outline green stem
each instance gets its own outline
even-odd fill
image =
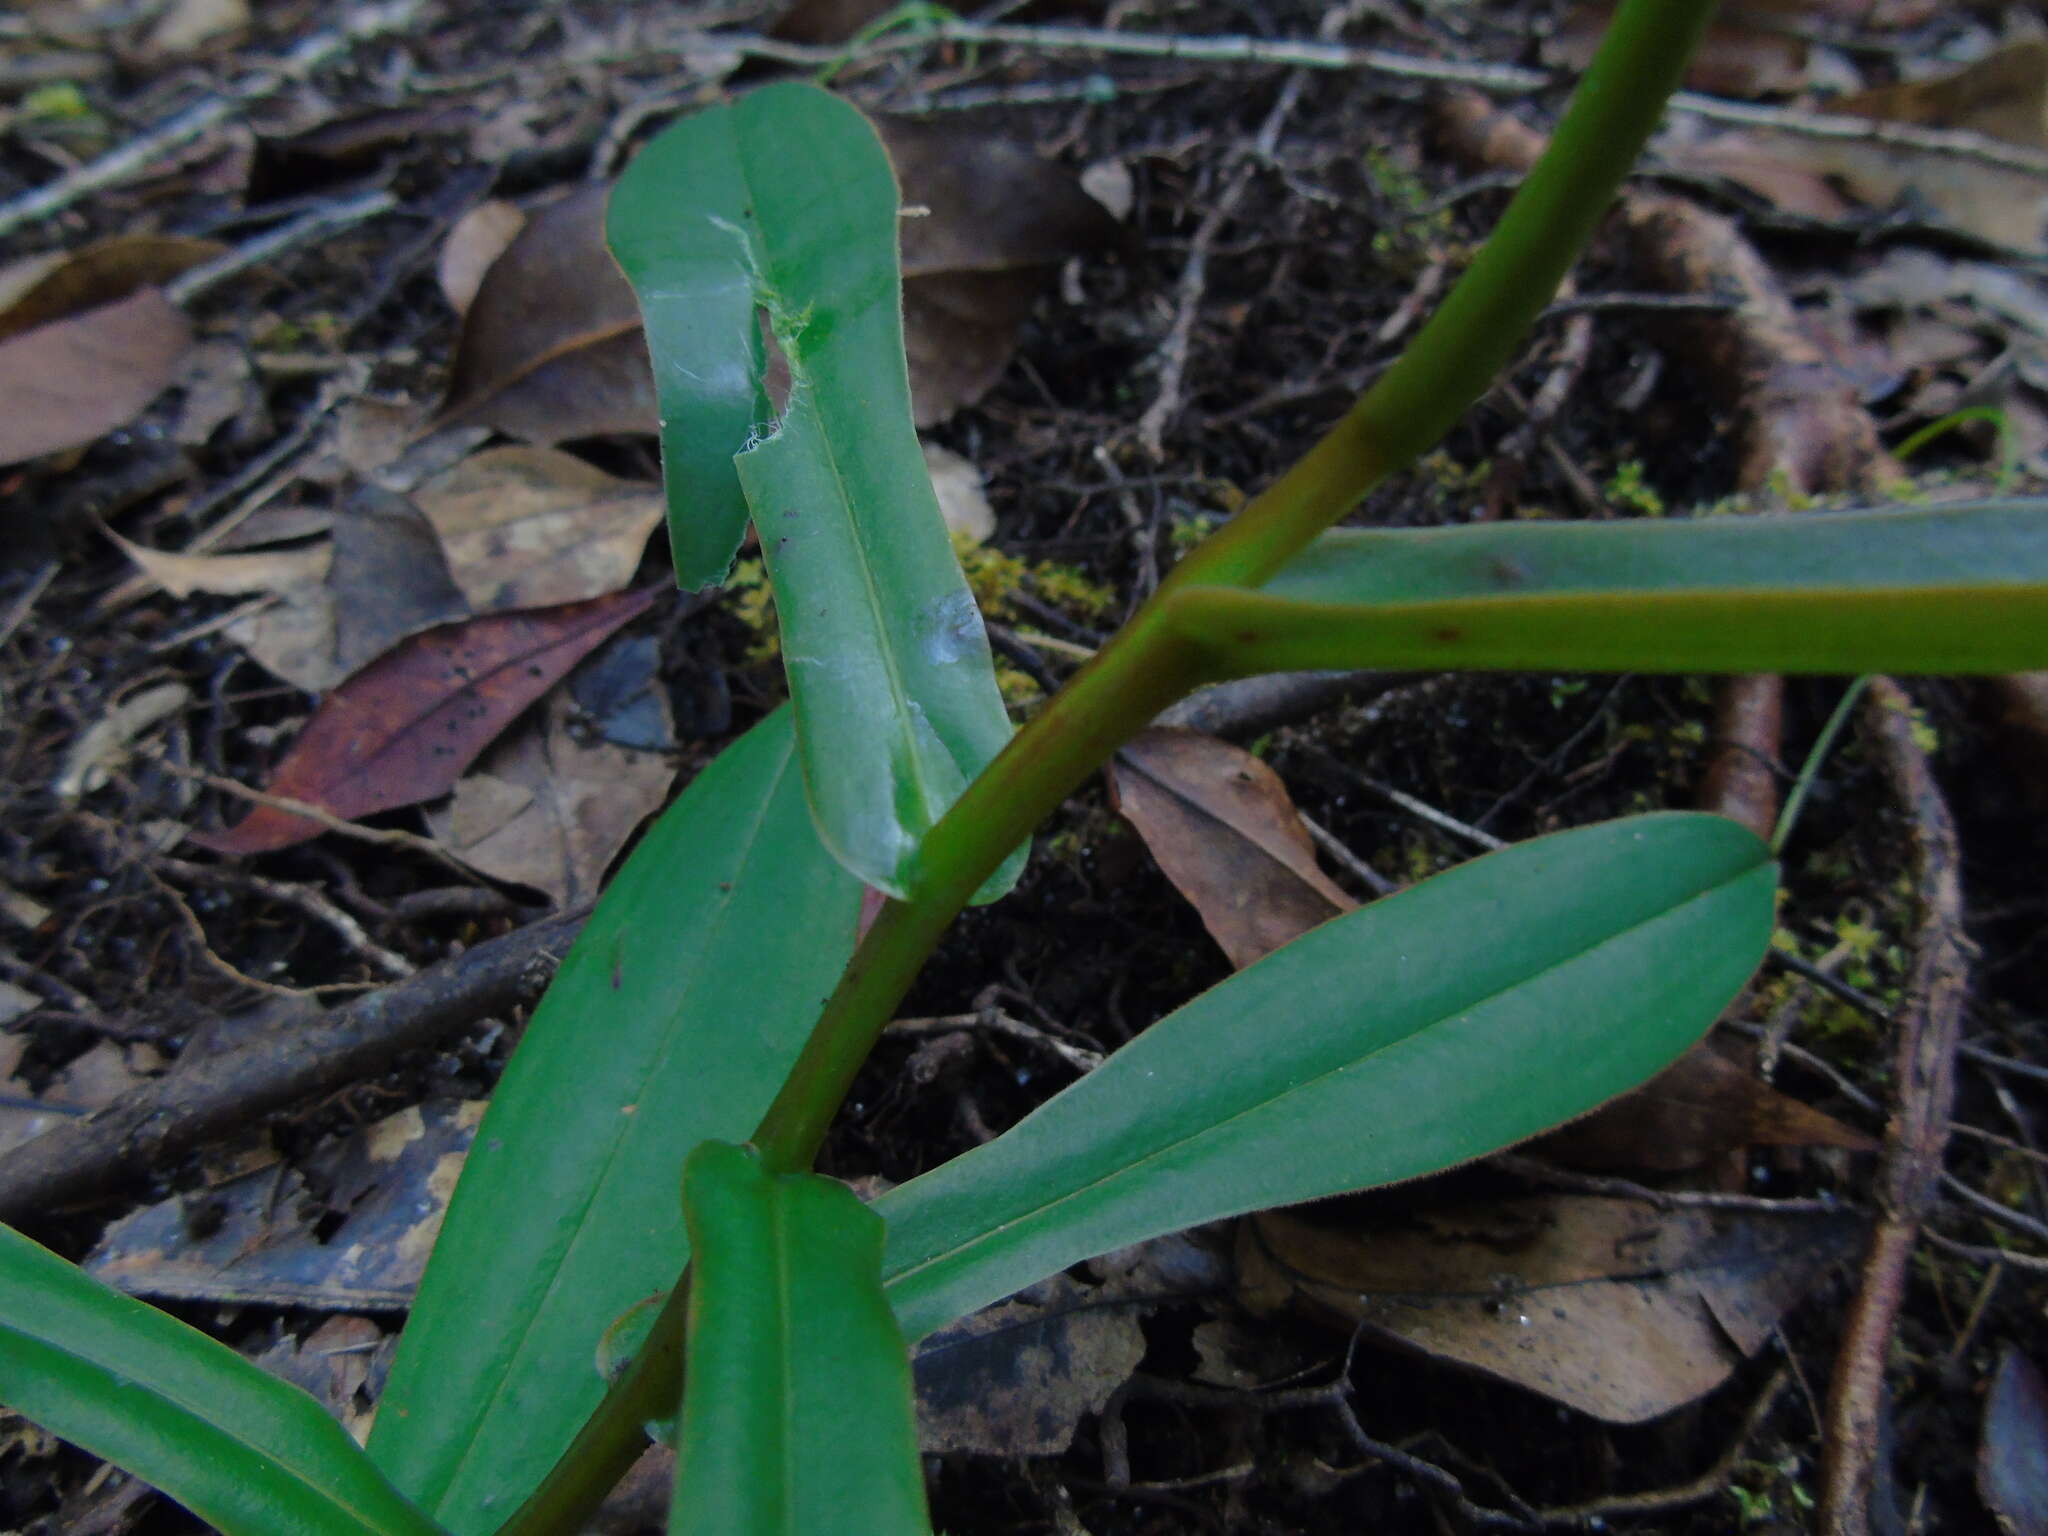
[[[1309,452],[1231,522],[1189,555],[1116,637],[1046,705],[927,834],[919,854],[914,898],[888,904],[864,939],[753,1139],[769,1169],[807,1169],[860,1066],[944,931],[1002,859],[1129,736],[1210,675],[1203,647],[1177,633],[1163,606],[1170,593],[1191,584],[1260,585],[1385,477],[1431,447],[1480,395],[1514,352],[1589,238],[1657,120],[1715,0],[1625,0],[1543,158],[1525,181],[1483,250],[1399,361]],[[531,1499],[502,1527],[499,1536],[563,1536],[577,1528],[640,1451],[643,1424],[676,1412],[687,1323],[687,1274],[668,1299],[641,1351]]]

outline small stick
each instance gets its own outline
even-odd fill
[[[394,0],[390,3],[351,7],[345,25],[313,33],[273,64],[222,93],[205,97],[125,144],[43,186],[0,204],[0,238],[26,224],[55,214],[94,193],[140,177],[172,151],[197,138],[244,107],[269,96],[360,41],[410,26],[421,0]]]
[[[182,274],[164,285],[164,294],[181,307],[221,283],[297,247],[351,225],[372,219],[397,207],[399,201],[389,190],[375,189],[315,209]]]
[[[1880,1211],[1832,1374],[1824,1431],[1818,1530],[1825,1536],[1864,1536],[1870,1529],[1869,1497],[1878,1470],[1885,1364],[1904,1297],[1912,1252],[1923,1225],[1937,1205],[1954,1092],[1954,1061],[1971,971],[1963,931],[1956,830],[1923,748],[1914,739],[1908,697],[1890,679],[1873,678],[1863,713],[1871,739],[1910,820],[1920,918],[1904,1002],[1899,1009],[1893,1073],[1895,1100],[1880,1159],[1876,1193]]]
[[[539,994],[589,913],[587,906],[480,944],[390,987],[363,995],[279,1037],[261,1038],[134,1088],[94,1115],[60,1125],[0,1158],[0,1220],[17,1224],[105,1197],[117,1186],[162,1171],[203,1144],[218,1140],[384,1070],[402,1052],[424,1048],[486,1016],[504,1011]]]

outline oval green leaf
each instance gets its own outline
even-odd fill
[[[649,832],[614,881],[533,1017],[485,1116],[422,1285],[369,1444],[384,1471],[459,1536],[481,1536],[503,1521],[538,1483],[600,1400],[605,1386],[593,1364],[601,1338],[626,1308],[675,1281],[688,1252],[675,1190],[682,1160],[699,1140],[748,1136],[780,1084],[853,948],[862,887],[820,847],[804,800],[787,711],[780,711],[723,752]]]
[[[1207,646],[1220,674],[1349,667],[1655,671],[1984,674],[2048,667],[2048,500],[2017,500],[1895,511],[1695,520],[1505,524],[1422,530],[1341,530],[1324,536],[1258,591],[1187,588],[1171,600],[1174,626]]]
[[[740,535],[739,506],[750,507],[776,603],[808,790],[824,843],[864,881],[897,897],[911,890],[921,837],[1010,737],[982,621],[950,545],[912,423],[902,337],[897,186],[885,150],[857,109],[810,85],[771,86],[677,124],[643,149],[613,194],[608,222],[614,252],[640,295],[663,409],[663,442],[679,576],[686,586],[721,579]],[[765,326],[789,375],[786,400],[761,402]],[[1014,884],[1022,860],[1014,858],[979,896],[991,900]]]
[[[1648,1078],[1694,1042],[1755,969],[1771,933],[1776,870],[1764,845],[1732,820],[1664,812],[1543,837],[1476,860],[1314,929],[1162,1020],[1000,1137],[886,1194],[875,1205],[890,1223],[884,1277],[906,1336],[913,1339],[1080,1260],[1148,1237],[1236,1214],[1422,1176],[1488,1153],[1580,1115]]]
[[[907,1351],[881,1286],[883,1222],[840,1183],[813,1175],[770,1176],[748,1149],[709,1142],[692,1153],[685,1170],[684,1203],[694,1259],[677,1480],[669,1529],[673,1536],[929,1536]]]
[[[434,1536],[437,1527],[385,1479],[362,1449],[310,1396],[266,1373],[221,1344],[147,1304],[112,1290],[10,1228],[0,1225],[0,1403],[151,1483],[230,1536]]]

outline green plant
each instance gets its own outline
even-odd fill
[[[1185,1225],[1435,1171],[1541,1131],[1635,1085],[1682,1052],[1749,976],[1773,933],[1772,850],[1729,820],[1655,813],[1545,837],[1481,858],[1323,926],[1184,1006],[1004,1135],[863,1207],[808,1167],[857,1069],[931,949],[963,905],[1007,890],[1033,828],[1132,731],[1202,682],[1293,667],[1990,672],[2048,664],[2048,515],[2035,503],[1808,517],[1327,532],[1369,487],[1433,445],[1503,364],[1587,237],[1650,128],[1710,7],[1704,0],[1628,0],[1544,162],[1412,350],[1280,481],[1191,551],[1126,627],[1012,738],[972,601],[931,499],[909,420],[895,274],[896,191],[880,147],[852,109],[809,87],[773,87],[679,125],[644,151],[613,198],[612,245],[640,293],[662,398],[675,564],[686,587],[722,580],[752,519],[775,597],[793,701],[726,750],[657,824],[617,878],[533,1020],[479,1132],[364,1456],[295,1394],[180,1324],[100,1288],[20,1236],[0,1233],[0,1399],[135,1469],[229,1532],[569,1533],[655,1431],[681,1450],[672,1531],[916,1530],[924,1526],[904,1342],[1087,1256]],[[891,897],[859,937],[864,886]]]

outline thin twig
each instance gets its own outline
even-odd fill
[[[1356,854],[1339,838],[1304,813],[1296,813],[1318,847],[1348,871],[1377,896],[1393,895],[1402,888],[1400,884],[1381,874]]]
[[[1864,1536],[1870,1529],[1869,1499],[1878,1474],[1886,1365],[1917,1237],[1938,1203],[1954,1087],[1954,1061],[1969,981],[1969,958],[1961,928],[1962,902],[1956,829],[1923,747],[1914,739],[1909,698],[1890,679],[1874,678],[1863,710],[1869,736],[1909,819],[1919,914],[1911,973],[1897,1017],[1893,1113],[1886,1129],[1875,1190],[1880,1212],[1846,1324],[1832,1379],[1824,1428],[1819,1524],[1823,1536]]]
[[[28,223],[55,214],[92,194],[141,177],[173,151],[194,140],[250,104],[270,96],[361,41],[411,25],[422,0],[392,0],[388,3],[350,6],[346,24],[312,34],[281,57],[220,94],[205,97],[137,137],[45,185],[0,204],[0,238]]]
[[[122,1183],[160,1172],[198,1147],[382,1071],[401,1053],[430,1046],[449,1034],[538,995],[588,915],[584,907],[483,943],[387,988],[360,996],[277,1037],[264,1037],[140,1085],[89,1118],[65,1123],[0,1157],[0,1220],[16,1224],[102,1197]]]
[[[1662,1190],[1621,1178],[1592,1175],[1560,1168],[1539,1159],[1515,1153],[1501,1153],[1490,1159],[1494,1166],[1536,1184],[1597,1196],[1638,1201],[1660,1209],[1689,1209],[1727,1210],[1776,1216],[1821,1214],[1834,1215],[1856,1209],[1853,1205],[1830,1197],[1772,1198],[1729,1192],[1686,1190]]]
[[[212,287],[298,247],[336,231],[372,219],[399,206],[395,194],[380,188],[319,207],[184,273],[164,285],[164,293],[174,304],[185,305]]]
[[[267,878],[235,867],[199,864],[159,854],[150,861],[160,870],[186,880],[233,886],[301,911],[333,932],[344,946],[389,980],[405,979],[416,970],[405,958],[372,940],[357,920],[316,890],[300,884]]]

